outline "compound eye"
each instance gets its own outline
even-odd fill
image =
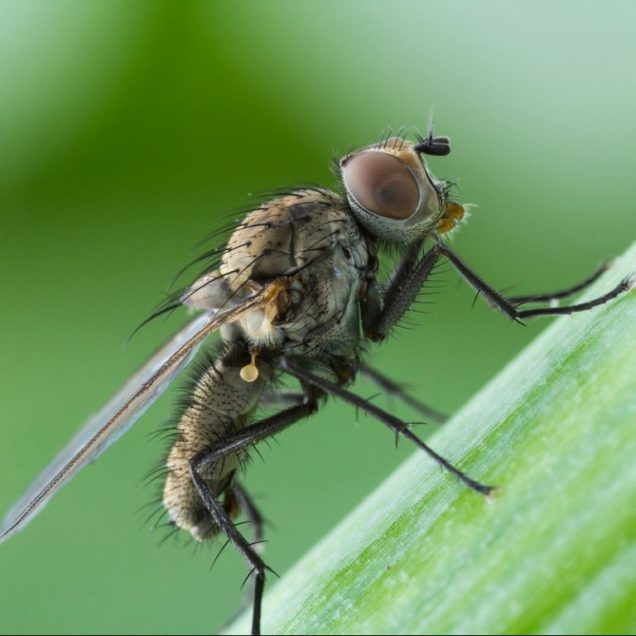
[[[420,191],[413,175],[402,161],[395,156],[379,151],[363,151],[350,158],[342,167],[342,175],[346,189],[359,205],[367,211],[380,216],[398,220],[408,218],[417,210],[420,199]]]

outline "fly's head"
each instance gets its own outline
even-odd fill
[[[450,153],[450,141],[444,137],[434,137],[430,135],[415,143],[400,137],[392,137],[385,141],[348,154],[339,161],[338,168],[349,205],[359,222],[373,235],[382,240],[394,243],[409,243],[430,233],[446,233],[455,227],[464,216],[464,208],[458,204],[446,200],[447,182],[437,180],[431,173],[422,155],[445,155]]]

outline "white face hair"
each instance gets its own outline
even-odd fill
[[[444,183],[434,179],[413,143],[398,137],[394,137],[381,144],[371,146],[345,156],[339,163],[339,169],[349,204],[357,219],[373,234],[382,239],[398,243],[408,243],[434,230],[447,231],[442,223],[446,212],[446,204],[444,194]]]

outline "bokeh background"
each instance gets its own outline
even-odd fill
[[[163,297],[172,275],[196,253],[195,242],[220,225],[228,211],[246,205],[254,193],[301,182],[333,184],[331,157],[407,124],[425,129],[429,111],[434,108],[437,132],[452,136],[453,155],[431,161],[434,173],[459,181],[461,199],[480,205],[454,243],[459,253],[496,287],[532,292],[558,288],[584,277],[604,259],[622,252],[636,236],[636,210],[633,197],[636,99],[634,3],[562,2],[558,3],[458,2],[108,2],[4,0],[0,5],[0,270],[2,285],[1,329],[0,510],[7,508],[78,427],[183,320],[183,315],[150,325],[127,344],[128,334]],[[143,486],[142,478],[165,450],[150,434],[169,418],[175,397],[171,391],[118,444],[65,488],[26,531],[0,547],[0,629],[4,632],[208,632],[218,630],[238,609],[243,562],[228,548],[210,571],[217,549],[193,550],[181,537],[159,545],[165,532],[143,524],[156,488]],[[251,467],[246,482],[271,522],[266,557],[281,574],[412,451],[372,420],[356,417],[351,408],[331,403],[321,414],[285,433]],[[449,413],[458,408],[545,326],[546,322],[519,327],[479,303],[471,309],[472,293],[449,271],[411,327],[372,353],[376,365],[415,388],[418,397]],[[375,391],[360,382],[362,396]],[[405,418],[413,415],[394,404]]]

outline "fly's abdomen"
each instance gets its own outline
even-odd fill
[[[232,434],[246,425],[250,414],[256,406],[265,385],[271,376],[270,366],[259,358],[257,362],[259,374],[255,381],[247,382],[240,378],[240,370],[251,361],[243,343],[233,343],[216,361],[209,357],[200,365],[187,394],[187,400],[182,409],[177,426],[177,436],[167,458],[167,476],[164,488],[163,501],[171,519],[177,526],[188,531],[199,541],[214,536],[218,529],[203,504],[191,477],[190,462],[198,454],[223,444]],[[235,472],[241,461],[241,455],[231,454],[198,470],[215,497],[225,494],[223,504],[231,515],[237,512],[237,505],[229,490]]]

